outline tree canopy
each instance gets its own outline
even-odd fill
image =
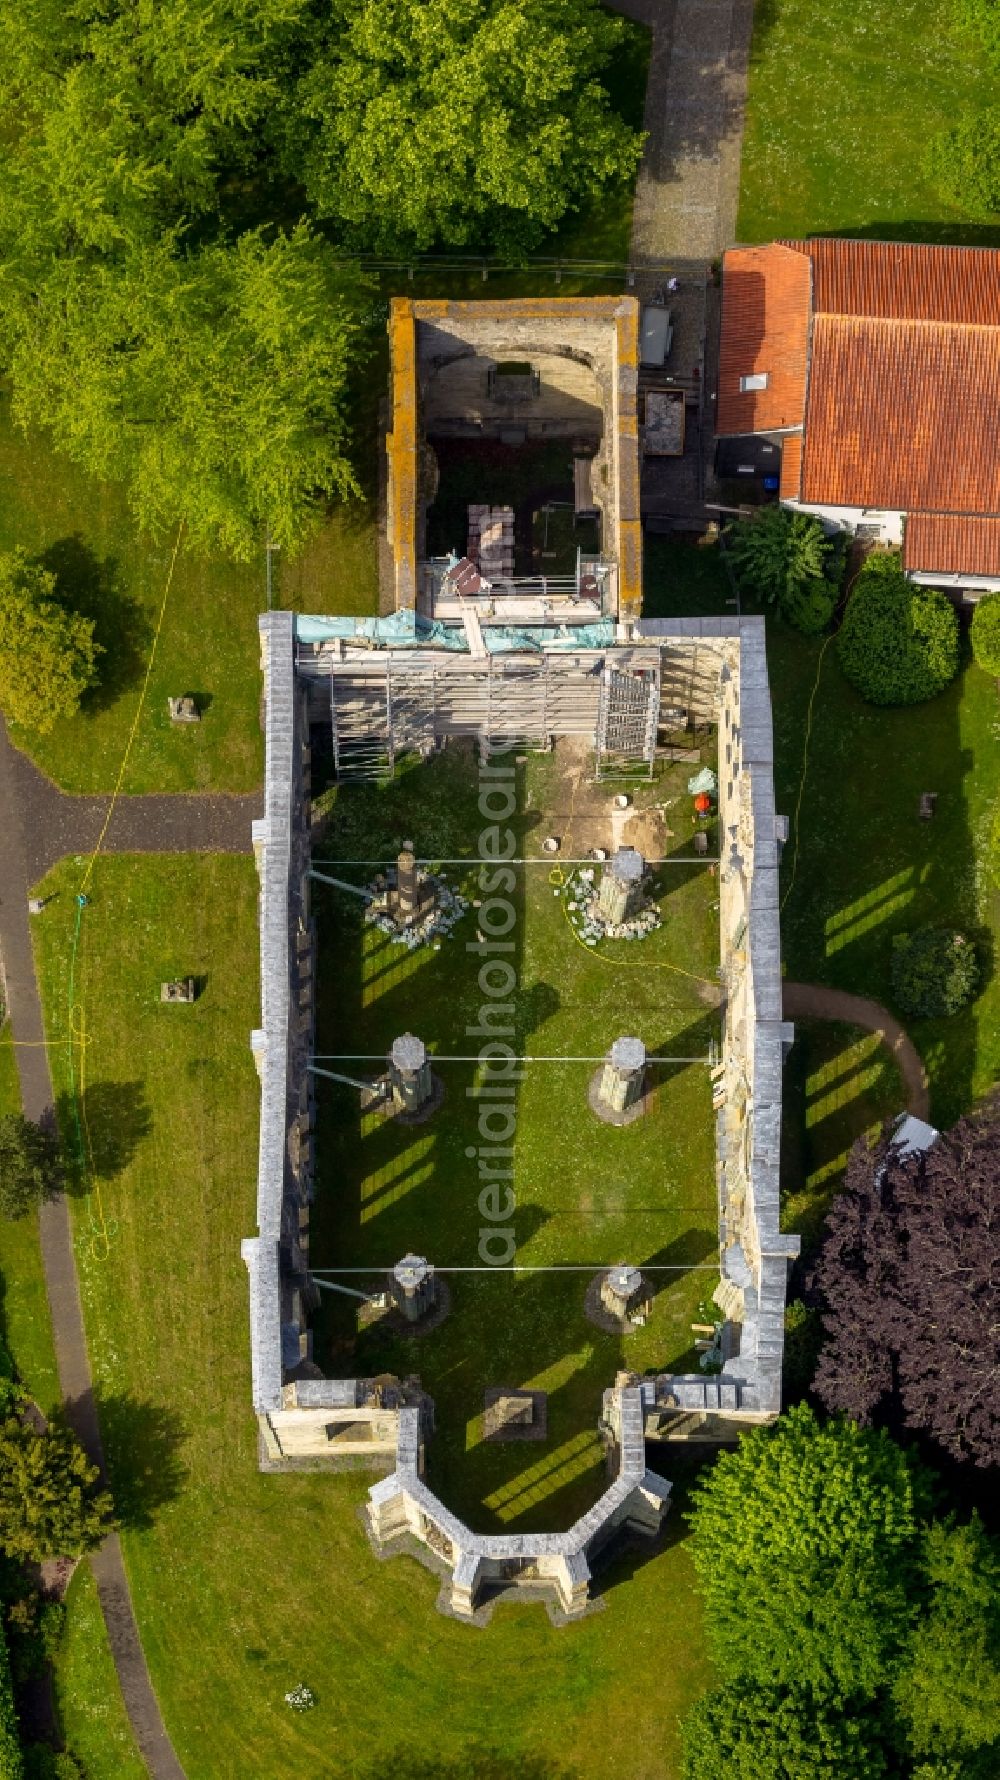
[[[59,1148],[54,1136],[20,1114],[16,1113],[0,1117],[0,1215],[8,1219],[18,1219],[26,1214],[57,1189],[60,1173]]]
[[[807,1406],[799,1404],[774,1424],[744,1435],[736,1451],[722,1453],[709,1474],[696,1485],[692,1524],[692,1552],[702,1591],[709,1642],[723,1662],[739,1647],[743,1672],[765,1687],[787,1685],[838,1697],[875,1692],[908,1626],[907,1588],[917,1544],[924,1485],[905,1454],[883,1434],[838,1421],[822,1425]]]
[[[777,504],[761,508],[752,518],[736,522],[728,533],[728,551],[742,587],[775,607],[788,622],[805,634],[818,634],[827,628],[836,608],[844,563],[844,537],[828,535],[815,515],[791,512]]]
[[[926,1609],[917,1621],[894,1690],[897,1709],[907,1724],[910,1746],[919,1757],[939,1756],[961,1761],[1000,1742],[1000,1552],[977,1518],[965,1525],[932,1524],[924,1533],[923,1570],[930,1593]]]
[[[996,1315],[997,1280],[1000,1276],[1000,1122],[993,1107],[964,1118],[926,1152],[903,1157],[894,1148],[854,1146],[843,1190],[832,1206],[814,1273],[825,1337],[813,1387],[825,1405],[867,1423],[880,1418],[929,1433],[949,1454],[984,1467],[1000,1462],[1000,1420],[996,1406],[996,1381],[1000,1374],[1000,1330]]]
[[[67,608],[59,599],[55,574],[18,550],[0,556],[0,706],[7,718],[42,735],[50,730],[59,717],[75,714],[83,694],[97,683],[100,646],[95,643],[93,620]]]
[[[20,1561],[40,1562],[49,1557],[79,1555],[99,1545],[113,1521],[109,1492],[98,1488],[98,1470],[91,1464],[75,1436],[61,1424],[51,1423],[41,1431],[18,1416],[8,1415],[0,1423],[0,1551]]]
[[[303,225],[289,235],[244,234],[233,248],[213,244],[189,259],[179,259],[163,243],[144,247],[113,267],[84,270],[74,261],[62,262],[39,295],[30,323],[13,346],[14,412],[23,423],[42,422],[67,454],[102,477],[126,481],[138,519],[153,532],[184,520],[191,541],[246,559],[260,543],[267,525],[276,544],[294,548],[316,517],[316,496],[346,496],[358,489],[347,455],[345,392],[353,353],[360,344],[360,277],[340,262]]]
[[[767,1687],[740,1679],[728,1682],[700,1700],[685,1722],[683,1780],[876,1780],[888,1770],[877,1719],[863,1701],[853,1712],[798,1688]]]
[[[318,42],[314,58],[298,82],[287,122],[287,150],[319,215],[334,218],[350,242],[385,250],[485,244],[522,248],[533,246],[572,209],[607,183],[635,175],[641,140],[611,109],[599,77],[625,27],[593,0],[383,0],[340,0]]]
[[[331,501],[357,492],[349,451],[348,379],[364,357],[372,287],[346,255],[355,250],[456,244],[523,249],[609,181],[635,174],[641,141],[612,108],[600,78],[626,27],[594,0],[351,0],[318,8],[306,0],[39,0],[0,0],[0,368],[11,374],[15,417],[25,426],[46,426],[62,449],[94,474],[124,482],[141,525],[158,532],[183,522],[188,541],[245,559],[265,537],[294,550]]]
[[[978,601],[974,609],[970,629],[970,637],[974,657],[978,665],[995,677],[1000,677],[1000,592],[987,593]]]

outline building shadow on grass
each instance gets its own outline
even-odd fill
[[[139,1146],[152,1132],[152,1117],[143,1081],[95,1082],[76,1095],[66,1092],[57,1097],[57,1121],[66,1145],[66,1190],[70,1193],[86,1193],[92,1179],[109,1180],[117,1178],[130,1164]]]
[[[179,1417],[169,1407],[122,1393],[97,1391],[94,1399],[116,1515],[121,1525],[130,1530],[148,1528],[154,1524],[159,1510],[175,1499],[182,1486],[186,1472],[181,1456],[186,1434]]]
[[[84,696],[80,706],[84,713],[95,714],[108,708],[141,679],[151,637],[151,627],[143,607],[121,589],[118,564],[113,557],[100,558],[77,532],[55,541],[39,557],[39,563],[56,577],[56,594],[60,603],[94,621],[94,639],[103,652],[98,662],[99,683]]]

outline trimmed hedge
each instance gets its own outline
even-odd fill
[[[971,643],[974,659],[983,670],[995,677],[1000,677],[1000,591],[984,595],[974,608],[970,630]]]
[[[866,701],[883,706],[916,704],[937,695],[954,677],[959,667],[959,629],[956,613],[947,597],[937,590],[914,585],[903,576],[897,553],[870,555],[856,581],[837,642],[838,656],[844,675]]]
[[[979,966],[974,945],[966,936],[955,930],[928,926],[894,937],[891,975],[893,992],[897,1005],[908,1014],[924,1017],[941,1017],[956,1013],[974,996],[979,982]]]

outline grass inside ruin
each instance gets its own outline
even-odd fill
[[[418,1373],[435,1400],[437,1429],[428,1446],[428,1478],[447,1503],[483,1531],[559,1529],[585,1511],[605,1485],[604,1453],[596,1431],[602,1395],[621,1366],[637,1371],[696,1368],[691,1326],[699,1301],[715,1284],[716,1216],[711,1084],[705,1064],[651,1064],[648,1112],[624,1130],[603,1124],[587,1105],[588,1080],[616,1036],[634,1033],[661,1056],[704,1059],[719,1036],[717,879],[694,857],[687,780],[696,765],[672,766],[635,793],[619,838],[650,857],[685,860],[656,870],[654,890],[664,924],[644,940],[608,942],[589,950],[569,924],[574,887],[555,883],[541,840],[554,832],[570,859],[612,844],[612,786],[590,784],[591,756],[562,742],[549,756],[528,755],[516,766],[516,852],[538,862],[515,870],[513,1049],[520,1055],[570,1060],[526,1063],[511,1108],[515,1208],[511,1217],[518,1266],[581,1270],[511,1274],[483,1266],[479,1168],[481,1088],[489,1079],[475,1061],[439,1064],[445,1101],[426,1123],[408,1127],[360,1109],[357,1090],[319,1079],[318,1190],[313,1216],[312,1261],[319,1268],[385,1268],[413,1249],[447,1272],[452,1312],[439,1327],[408,1338],[380,1324],[359,1332],[357,1306],[345,1297],[324,1297],[317,1356],[335,1374]],[[483,1034],[474,906],[439,947],[408,950],[364,922],[361,903],[341,891],[317,884],[320,973],[317,1049],[332,1070],[373,1075],[394,1037],[410,1029],[442,1056],[474,1059],[489,1038]],[[386,786],[342,789],[317,859],[391,859],[404,839],[413,839],[419,857],[474,858],[485,819],[477,812],[478,768],[470,751],[453,747]],[[594,1271],[623,1259],[647,1265],[654,1298],[649,1322],[624,1337],[602,1331],[584,1316],[584,1296]],[[546,1441],[500,1443],[483,1439],[484,1391],[494,1385],[548,1392]],[[444,867],[470,897],[484,895],[475,868]],[[333,863],[328,870],[362,884],[374,869]],[[378,1288],[378,1273],[340,1283]]]
[[[410,1561],[377,1562],[356,1516],[370,1478],[363,1474],[261,1476],[251,1404],[246,1279],[238,1244],[254,1223],[258,1090],[247,1038],[259,1017],[257,879],[250,859],[121,857],[97,863],[78,961],[77,990],[87,1009],[87,1063],[108,1250],[93,1240],[94,1200],[73,1200],[84,1312],[112,1481],[125,1519],[124,1548],[143,1643],[165,1719],[189,1780],[235,1780],[280,1772],[283,1780],[373,1780],[390,1766],[409,1774],[430,1758],[441,1780],[505,1780],[512,1771],[611,1780],[626,1752],[631,1780],[660,1780],[679,1771],[677,1721],[709,1678],[681,1513],[670,1514],[665,1546],[651,1562],[627,1553],[600,1575],[604,1611],[559,1631],[536,1605],[502,1605],[485,1635],[434,1614],[438,1581]],[[69,860],[45,881],[56,898],[34,931],[50,1036],[64,1036],[77,869]],[[194,1006],[164,1007],[157,1001],[160,980],[187,971],[207,979]],[[313,1688],[318,1705],[300,1718],[283,1697],[301,1681]],[[65,1090],[65,1052],[54,1054],[57,1091]],[[468,1325],[469,1341],[487,1346],[495,1332]],[[619,1704],[633,1701],[623,1729]]]

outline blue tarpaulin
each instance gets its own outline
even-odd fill
[[[364,639],[381,648],[435,647],[457,652],[468,652],[469,646],[464,627],[428,620],[406,609],[383,617],[370,617],[297,615],[296,636],[302,643],[318,643],[335,639],[350,641]],[[491,655],[521,651],[541,652],[607,648],[614,643],[614,620],[601,620],[589,624],[521,627],[481,624],[486,651]]]

